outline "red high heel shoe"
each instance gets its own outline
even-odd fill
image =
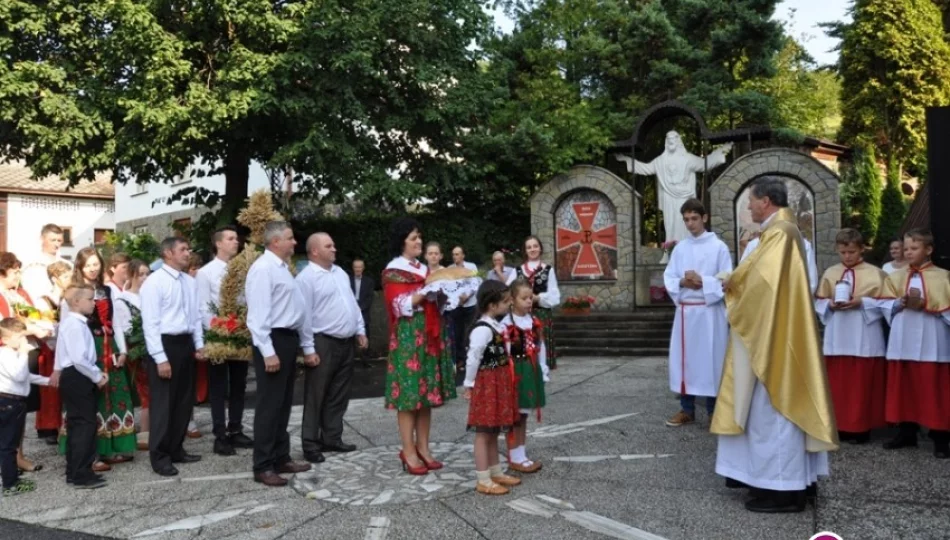
[[[416,451],[419,458],[423,463],[426,468],[430,471],[442,469],[445,465],[443,463],[433,459],[432,461],[427,461],[425,457],[419,452],[417,447]]]
[[[403,452],[401,450],[399,453],[399,458],[402,464],[403,470],[407,472],[412,475],[423,476],[427,474],[429,470],[425,464],[423,459],[423,465],[416,467],[411,466],[408,462]]]

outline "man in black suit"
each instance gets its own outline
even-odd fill
[[[363,318],[366,332],[367,340],[370,336],[370,312],[374,297],[374,281],[370,276],[364,275],[365,267],[365,262],[361,259],[354,259],[352,266],[352,275],[350,279],[350,284]],[[365,354],[368,349],[364,348],[359,351],[362,360],[365,362]]]

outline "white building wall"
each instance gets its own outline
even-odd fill
[[[38,258],[41,250],[40,233],[43,226],[49,223],[70,228],[72,246],[63,246],[60,253],[63,257],[72,260],[77,252],[84,247],[93,245],[95,229],[114,231],[116,222],[115,204],[109,200],[12,194],[8,196],[7,217],[7,249],[15,254],[25,264]]]
[[[185,205],[180,201],[170,204],[164,202],[180,189],[195,186],[221,193],[225,191],[225,179],[223,174],[198,178],[185,174],[181,182],[168,184],[152,183],[142,185],[130,183],[115,185],[115,193],[116,223],[123,223],[140,220],[160,215],[194,209],[195,205]],[[249,171],[249,179],[248,194],[261,189],[270,189],[269,177],[260,163],[252,162]]]

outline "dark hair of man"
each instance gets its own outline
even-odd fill
[[[233,226],[228,225],[219,228],[215,230],[212,236],[212,246],[211,246],[213,254],[217,254],[217,243],[223,239],[225,232],[233,232],[238,235],[237,229]]]
[[[160,252],[163,259],[167,259],[167,254],[173,253],[179,244],[187,244],[188,242],[184,238],[177,236],[171,236],[173,237],[168,237],[163,240],[160,245]]]
[[[757,198],[768,198],[773,205],[779,207],[788,207],[788,192],[784,181],[780,178],[772,176],[762,176],[753,181],[751,188],[751,193]]]

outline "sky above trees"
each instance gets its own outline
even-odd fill
[[[837,61],[838,52],[834,50],[839,40],[826,36],[818,24],[824,22],[850,20],[846,13],[850,0],[784,0],[776,11],[777,16],[781,21],[790,21],[790,34],[804,46],[807,51],[819,65],[833,64]],[[514,23],[500,8],[492,11],[497,26],[506,33],[511,31]],[[790,18],[790,10],[795,10],[794,16]],[[803,35],[808,39],[801,39]]]

